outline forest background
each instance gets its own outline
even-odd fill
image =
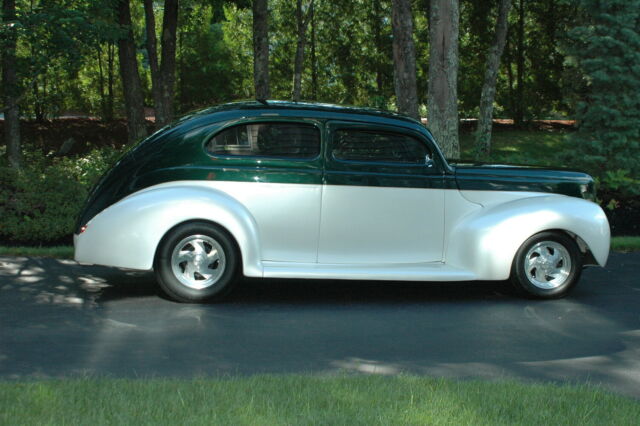
[[[240,99],[284,99],[365,106],[401,112],[425,120],[449,158],[470,157],[486,161],[505,161],[582,168],[598,179],[600,200],[620,233],[638,233],[640,154],[640,0],[150,0],[3,0],[0,30],[2,53],[2,140],[0,144],[0,243],[48,244],[68,240],[75,216],[92,184],[126,147],[191,110]],[[505,155],[504,144],[513,155]]]

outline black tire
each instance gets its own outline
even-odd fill
[[[565,234],[557,232],[542,232],[531,237],[521,245],[513,261],[510,280],[517,289],[529,297],[541,299],[552,299],[564,297],[575,287],[581,275],[583,262],[582,255],[575,241]]]
[[[167,233],[159,245],[154,263],[154,270],[159,286],[169,298],[179,302],[190,303],[219,300],[228,294],[237,280],[240,256],[234,240],[224,228],[207,222],[190,222],[176,227]]]

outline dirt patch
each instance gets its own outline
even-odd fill
[[[94,148],[108,146],[119,148],[127,143],[127,133],[126,120],[116,120],[108,122],[89,118],[65,118],[60,119],[40,121],[28,120],[21,121],[20,127],[22,142],[25,147],[34,150],[40,150],[45,153],[59,152],[63,145],[69,146],[68,155],[84,154]],[[4,121],[0,121],[0,144],[4,144],[3,135]],[[147,121],[148,133],[153,132],[153,125],[152,121]]]
[[[516,130],[543,131],[571,131],[576,130],[576,124],[575,120],[533,120],[517,126],[512,119],[493,119],[493,131]],[[464,133],[470,133],[476,131],[478,119],[460,119],[460,131]]]

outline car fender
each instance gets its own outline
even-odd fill
[[[89,221],[84,232],[74,237],[75,249],[75,261],[142,270],[152,270],[156,250],[163,236],[175,226],[188,221],[199,220],[214,222],[225,228],[235,239],[240,249],[244,274],[248,276],[262,276],[262,266],[260,260],[259,234],[256,222],[248,210],[238,201],[221,191],[195,184],[191,185],[187,182],[177,186],[174,181],[170,186],[163,184],[150,187],[132,194],[104,210]]]
[[[509,277],[514,256],[521,245],[530,237],[542,231],[559,230],[570,232],[584,241],[599,265],[604,266],[608,257],[610,244],[610,233],[609,226],[605,213],[597,204],[583,199],[554,194],[524,198],[482,208],[463,218],[450,231],[445,260],[447,264],[474,272],[479,280],[503,280]]]

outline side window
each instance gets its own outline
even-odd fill
[[[341,129],[334,132],[333,145],[333,155],[335,159],[351,161],[384,162],[419,164],[424,164],[426,155],[430,155],[428,147],[421,141],[410,136],[398,133],[348,129]]]
[[[215,155],[250,156],[292,158],[314,158],[320,153],[320,132],[314,125],[302,123],[279,123],[259,123],[239,125],[224,130],[211,139],[206,146],[208,153]]]

